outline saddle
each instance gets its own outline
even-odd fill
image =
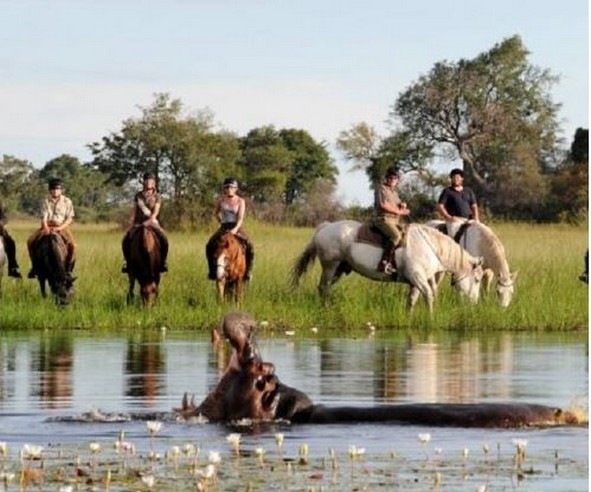
[[[377,227],[371,223],[365,223],[360,228],[357,235],[356,242],[363,243],[378,247],[383,249],[383,254],[378,266],[385,265],[384,273],[392,274],[393,278],[396,279],[396,271],[395,250],[404,243],[406,236],[406,228],[401,227],[402,237],[400,244],[396,248],[392,248],[391,240]]]

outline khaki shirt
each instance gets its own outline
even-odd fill
[[[62,194],[58,200],[54,202],[49,198],[46,199],[43,206],[41,215],[48,223],[52,223],[58,226],[62,225],[68,218],[74,218],[75,215],[73,205],[71,200]]]
[[[138,192],[134,198],[135,215],[134,216],[134,224],[141,224],[150,217],[155,208],[157,204],[161,204],[161,198],[158,192],[146,196],[143,192]]]
[[[374,212],[376,217],[386,217],[390,219],[399,219],[399,215],[384,211],[381,207],[381,203],[388,203],[397,210],[402,201],[395,190],[383,183],[382,183],[375,193]]]

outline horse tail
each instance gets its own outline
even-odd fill
[[[296,287],[299,283],[300,277],[304,275],[308,269],[310,265],[315,259],[317,254],[316,251],[316,247],[313,240],[312,240],[305,249],[296,260],[293,265],[290,275],[290,283],[292,287]]]

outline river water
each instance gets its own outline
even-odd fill
[[[241,433],[241,451],[250,457],[264,449],[266,463],[262,477],[255,465],[236,474],[226,470],[215,484],[216,490],[233,490],[247,478],[253,490],[427,490],[588,490],[588,430],[587,426],[513,430],[440,428],[383,424],[334,425],[274,425],[240,428],[165,420],[156,437],[150,437],[144,421],[106,422],[74,422],[78,416],[90,411],[145,415],[169,411],[179,404],[184,391],[192,392],[199,401],[216,382],[228,359],[228,347],[215,351],[203,333],[162,331],[143,331],[121,335],[91,335],[79,332],[28,334],[11,333],[0,336],[0,443],[7,443],[6,467],[16,469],[18,452],[26,444],[38,444],[48,451],[56,447],[82,447],[93,441],[110,448],[123,431],[140,456],[160,456],[163,463],[172,446],[196,445],[204,465],[210,452],[220,452],[225,462],[234,458],[227,434]],[[362,334],[355,338],[297,338],[269,330],[259,333],[259,345],[264,359],[273,362],[282,381],[306,392],[314,402],[330,405],[364,405],[411,402],[529,402],[571,408],[588,406],[588,343],[586,334],[544,334],[496,333],[492,335]],[[290,467],[280,480],[271,474],[273,459],[297,463],[305,446],[310,450],[306,468]],[[174,483],[169,472],[150,465],[161,484]],[[517,444],[527,445],[526,462],[515,464]],[[125,490],[141,490],[147,486],[142,482]],[[54,485],[36,485],[43,490],[57,490]],[[278,432],[285,437],[281,448],[276,441]],[[177,484],[169,490],[185,490]]]

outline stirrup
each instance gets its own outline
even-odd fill
[[[394,275],[396,272],[397,271],[395,267],[389,262],[387,262],[384,266],[383,272],[388,275]]]

